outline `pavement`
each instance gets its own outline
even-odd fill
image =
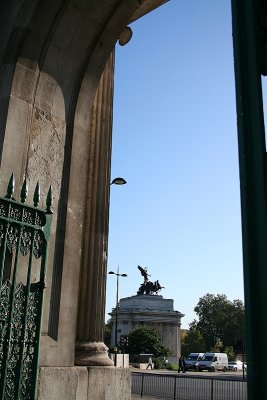
[[[133,392],[131,395],[131,399],[140,399],[140,398],[143,400],[154,400],[152,399],[157,400],[157,399],[164,400],[168,400],[161,397],[159,398],[160,397],[148,396],[143,396],[142,398],[139,396],[141,395],[133,394]]]

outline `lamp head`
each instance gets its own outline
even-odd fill
[[[110,185],[114,184],[119,185],[123,185],[127,183],[127,182],[124,178],[120,177],[116,177],[118,178],[114,178],[111,183]]]

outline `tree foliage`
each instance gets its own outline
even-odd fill
[[[224,351],[227,355],[228,356],[228,360],[234,360],[235,358],[235,354],[233,346],[226,346],[224,349]]]
[[[109,319],[105,325],[104,330],[104,342],[110,349],[111,345],[111,337],[112,325],[110,320]]]
[[[204,352],[206,351],[206,347],[205,342],[202,335],[200,331],[193,326],[188,330],[188,332],[187,333],[181,341],[181,354],[185,355],[186,356],[190,354],[192,352]]]
[[[140,354],[144,353],[149,354],[153,354],[154,357],[167,356],[169,352],[167,348],[164,347],[161,343],[161,339],[159,333],[154,329],[150,327],[146,326],[141,327],[136,329],[130,332],[128,336],[129,340],[129,343],[126,350],[129,354]]]
[[[210,350],[213,352],[222,352],[224,346],[222,340],[219,338],[217,338],[215,343],[213,347]]]
[[[238,339],[244,337],[244,306],[242,300],[235,300],[232,302],[227,299],[226,295],[222,294],[213,295],[208,293],[200,299],[194,310],[198,316],[199,320],[198,321],[194,320],[190,325],[190,329],[195,329],[200,331],[206,345],[206,351],[219,348],[222,350],[226,347],[233,346],[235,350],[235,344],[237,343]]]

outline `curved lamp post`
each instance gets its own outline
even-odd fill
[[[116,309],[115,328],[115,347],[117,346],[118,342],[118,336],[117,338],[118,332],[118,298],[119,282],[119,278],[120,276],[125,277],[127,277],[127,274],[120,274],[119,272],[119,268],[118,266],[117,273],[111,271],[107,274],[112,274],[117,276],[116,296]],[[120,177],[116,177],[118,178],[114,178],[111,182],[110,185],[114,184],[117,185],[123,185],[127,183],[127,182],[124,178]],[[117,366],[117,351],[115,351],[115,356],[114,365]]]
[[[115,347],[117,347],[118,343],[118,306],[119,302],[118,302],[119,284],[119,277],[127,277],[127,274],[124,273],[122,274],[119,273],[119,268],[118,266],[117,273],[112,271],[108,272],[108,274],[116,275],[117,279],[116,290],[116,305],[115,324]],[[114,365],[117,366],[117,351],[115,351],[115,356]]]

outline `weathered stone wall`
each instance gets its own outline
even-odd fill
[[[38,400],[58,400],[62,399],[67,400],[119,400],[117,399],[125,400],[131,398],[131,385],[130,370],[121,368],[97,367],[86,367],[61,368],[41,368],[40,375],[40,384],[38,396]]]
[[[43,365],[74,365],[77,312],[80,281],[80,270],[83,251],[84,223],[88,201],[86,193],[88,182],[99,168],[105,170],[105,160],[101,160],[91,169],[94,156],[91,137],[92,125],[91,113],[97,87],[104,67],[121,32],[138,6],[138,2],[134,0],[122,1],[107,0],[100,2],[86,2],[79,0],[61,1],[13,0],[9,9],[5,6],[2,15],[8,16],[6,28],[9,33],[3,35],[1,39],[6,48],[2,49],[2,62],[0,88],[2,105],[6,104],[6,114],[1,107],[0,124],[2,137],[0,194],[2,194],[13,171],[19,188],[26,174],[29,184],[29,190],[32,194],[36,181],[40,179],[42,200],[40,204],[44,204],[44,195],[51,183],[53,188],[53,207],[54,211],[49,252],[47,284],[44,309],[42,354],[41,361]],[[98,303],[104,306],[105,298],[103,289]],[[96,240],[100,242],[104,239],[99,235]],[[105,154],[109,154],[111,149],[107,147]],[[110,72],[111,83],[113,79],[113,71]],[[100,278],[105,281],[105,272]],[[109,210],[107,204],[103,213]],[[103,178],[98,174],[99,182]],[[112,109],[108,112],[112,117]],[[95,249],[99,245],[95,241]],[[106,161],[110,163],[110,157]]]
[[[41,186],[41,206],[44,206],[45,196],[51,183],[53,188],[53,215],[46,284],[41,349],[41,365],[50,367],[41,369],[39,399],[130,399],[129,371],[115,372],[115,368],[90,370],[75,367],[75,345],[79,354],[76,360],[90,364],[87,355],[93,350],[96,354],[95,363],[99,361],[98,353],[106,351],[102,342],[103,338],[108,227],[109,187],[112,122],[113,74],[114,62],[112,53],[116,42],[131,20],[138,18],[161,4],[165,0],[90,0],[11,0],[1,5],[0,24],[0,159],[1,166],[0,195],[4,194],[10,176],[13,171],[16,178],[15,198],[26,175],[31,195],[38,179]]]

